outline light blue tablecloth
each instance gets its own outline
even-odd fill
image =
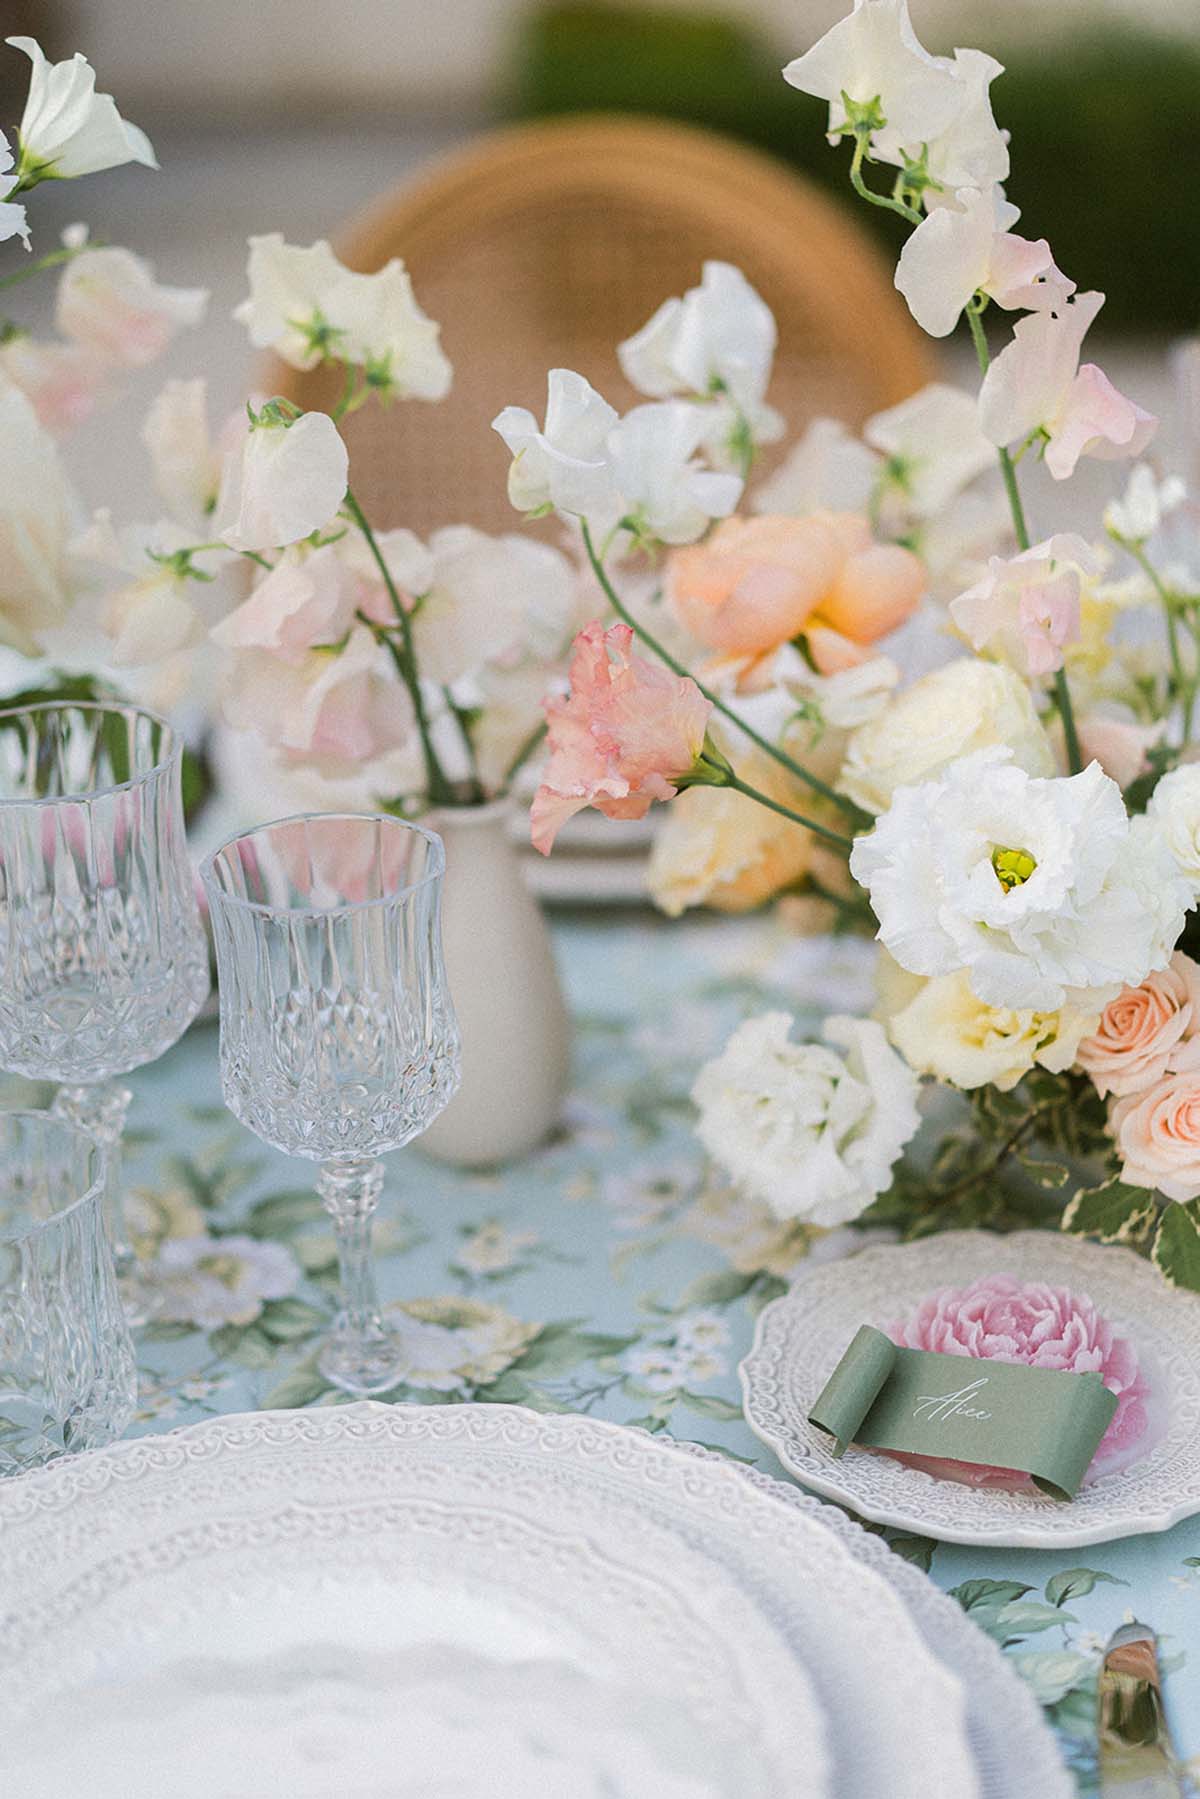
[[[688,1092],[699,1062],[717,1050],[735,1019],[770,1002],[807,1014],[868,1004],[871,949],[860,942],[795,941],[764,920],[666,926],[646,919],[561,923],[557,939],[578,1024],[576,1079],[563,1135],[527,1162],[493,1174],[458,1175],[409,1153],[394,1159],[379,1237],[380,1287],[411,1347],[412,1380],[393,1397],[432,1401],[479,1399],[579,1411],[695,1439],[783,1474],[740,1417],[736,1364],[749,1345],[755,1311],[781,1289],[806,1247],[803,1233],[712,1184],[692,1132]],[[311,1166],[271,1153],[222,1110],[215,1028],[200,1025],[161,1062],[137,1075],[127,1168],[131,1221],[176,1321],[142,1333],[139,1434],[223,1411],[340,1403],[315,1371],[314,1343],[332,1316],[332,1243],[311,1187]],[[1167,1701],[1178,1748],[1200,1764],[1200,1517],[1163,1534],[1059,1554],[958,1548],[889,1533],[895,1547],[987,1620],[1045,1705],[1084,1792],[1092,1790],[1095,1681],[1101,1647],[1116,1624],[1133,1614],[1157,1627],[1168,1663]]]

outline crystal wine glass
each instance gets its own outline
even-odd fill
[[[131,1094],[117,1078],[159,1057],[179,1038],[202,1004],[209,988],[207,948],[186,846],[181,794],[182,741],[160,717],[128,704],[43,703],[0,713],[0,1068],[61,1084],[53,1110],[92,1134],[106,1152],[108,1170],[107,1218],[119,1272],[127,1272],[134,1261],[125,1235],[119,1167],[120,1139]]]
[[[459,1085],[460,1045],[442,959],[440,908],[444,853],[438,836],[385,815],[315,814],[271,823],[228,840],[202,866],[218,960],[222,1084],[226,1104],[256,1135],[277,1148],[321,1164],[316,1187],[333,1222],[340,1268],[340,1310],[318,1363],[328,1381],[355,1395],[383,1392],[405,1372],[394,1335],[381,1316],[371,1260],[371,1224],[384,1180],[380,1155],[409,1143],[440,1113]]]

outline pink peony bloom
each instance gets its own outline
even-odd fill
[[[1119,1403],[1086,1476],[1089,1481],[1126,1464],[1146,1447],[1148,1385],[1140,1368],[1136,1348],[1129,1339],[1117,1334],[1088,1296],[1040,1282],[1025,1283],[1002,1273],[980,1278],[961,1288],[945,1288],[928,1295],[909,1318],[889,1326],[888,1334],[898,1345],[939,1353],[1078,1373],[1099,1372]],[[906,1455],[900,1459],[943,1477],[975,1485],[1023,1486],[1028,1477],[1022,1472]]]
[[[980,423],[989,440],[1001,447],[1020,442],[1039,429],[1046,433],[1045,464],[1056,480],[1069,478],[1081,454],[1107,460],[1139,455],[1151,439],[1158,420],[1118,392],[1096,364],[1079,365],[1083,338],[1103,304],[1104,296],[1092,291],[1061,302],[1053,309],[1031,313],[1015,325],[1013,342],[989,366],[980,391]]]
[[[1104,1009],[1097,1030],[1080,1044],[1076,1064],[1090,1076],[1101,1097],[1140,1095],[1170,1072],[1177,1072],[1193,1060],[1200,1030],[1200,966],[1177,950],[1166,969],[1154,972],[1136,987],[1126,989]]]
[[[1180,1052],[1177,1059],[1188,1064],[1181,1071],[1168,1073],[1152,1087],[1116,1100],[1110,1109],[1109,1125],[1123,1162],[1121,1178],[1130,1185],[1156,1190],[1170,1200],[1185,1202],[1200,1197],[1200,1070],[1194,1041],[1187,1051]]]
[[[550,758],[531,810],[532,842],[547,855],[562,824],[588,804],[615,818],[641,818],[654,801],[674,798],[678,782],[691,771],[702,747],[711,706],[691,680],[631,654],[632,630],[621,622],[606,629],[596,620],[576,636],[569,673],[570,694],[546,701]]]

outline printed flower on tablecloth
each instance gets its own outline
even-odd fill
[[[1106,1386],[1117,1396],[1117,1407],[1085,1478],[1090,1480],[1118,1470],[1145,1453],[1150,1422],[1148,1407],[1151,1392],[1134,1343],[1100,1314],[1089,1296],[1040,1282],[1021,1282],[1011,1275],[1000,1273],[980,1278],[960,1288],[943,1288],[927,1296],[911,1316],[888,1327],[888,1334],[901,1346],[939,1353],[1076,1373],[1100,1372]],[[932,1471],[971,1485],[1013,1485],[1014,1471],[924,1458],[904,1458]]]
[[[187,1324],[207,1330],[253,1323],[262,1312],[264,1303],[291,1294],[299,1282],[302,1270],[286,1246],[234,1233],[220,1238],[207,1235],[167,1239],[144,1275],[158,1302],[157,1319]]]
[[[476,1278],[493,1278],[513,1271],[540,1242],[539,1232],[531,1230],[511,1230],[498,1220],[491,1219],[465,1231],[450,1266]]]
[[[523,1322],[500,1308],[473,1299],[446,1296],[408,1301],[388,1309],[388,1321],[397,1335],[404,1367],[403,1382],[406,1387],[441,1393],[462,1394],[492,1382],[516,1361],[539,1334],[541,1325]]]

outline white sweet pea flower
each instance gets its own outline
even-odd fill
[[[1156,534],[1167,515],[1183,503],[1187,496],[1187,486],[1181,478],[1172,476],[1160,481],[1148,463],[1137,464],[1131,473],[1123,499],[1111,501],[1104,511],[1104,525],[1109,533],[1129,544],[1141,545]]]
[[[173,519],[190,528],[196,541],[215,507],[220,485],[222,446],[212,439],[208,420],[206,383],[203,378],[168,381],[152,401],[142,426],[141,437],[150,457],[155,487]],[[227,451],[244,437],[248,424],[244,411],[237,413],[230,435],[234,439],[222,447]]]
[[[434,572],[414,616],[413,631],[419,665],[425,678],[449,686],[479,673],[486,664],[516,663],[531,645],[530,638],[549,631],[550,642],[541,642],[548,658],[563,650],[573,614],[573,569],[557,549],[513,534],[495,538],[468,526],[451,526],[434,533],[429,542]]]
[[[31,249],[30,234],[25,205],[9,200],[2,200],[0,204],[0,243],[19,234],[27,250]],[[13,153],[4,134],[0,131],[0,188],[5,194],[14,190],[17,178],[15,173]]]
[[[105,600],[100,622],[113,641],[112,660],[118,666],[142,667],[156,664],[202,641],[206,631],[195,602],[211,580],[213,557],[208,556],[199,581],[189,571],[190,558],[175,557],[193,541],[190,533],[171,520],[114,529],[109,510],[99,509],[89,527],[70,543],[71,557],[102,567],[115,582]]]
[[[677,396],[714,401],[715,417],[708,439],[719,459],[739,467],[754,444],[776,441],[784,429],[781,417],[764,403],[778,335],[773,314],[739,269],[725,262],[709,261],[703,265],[701,285],[663,303],[642,330],[618,346],[618,357],[625,376],[638,391],[656,400]]]
[[[267,552],[297,541],[329,525],[344,500],[348,483],[348,453],[332,418],[320,412],[307,413],[289,424],[266,408],[253,423],[240,449],[231,451],[225,459],[213,527],[214,534],[236,551]]]
[[[744,484],[739,476],[704,469],[695,458],[710,428],[704,408],[677,399],[636,406],[609,432],[608,446],[613,481],[622,501],[622,515],[633,519],[639,536],[675,545],[692,542],[703,533],[714,518],[726,517],[735,510]]]
[[[864,439],[886,458],[885,480],[902,495],[907,510],[920,519],[936,517],[963,488],[995,463],[995,446],[980,431],[976,400],[964,390],[935,381],[897,405],[870,418],[864,428]]]
[[[1088,544],[1074,533],[1060,533],[1010,558],[993,556],[983,577],[949,604],[951,619],[975,649],[997,654],[1026,675],[1038,678],[1062,668],[1065,648],[1080,636],[1080,605],[1084,578],[1100,573],[1100,563]]]
[[[151,264],[125,248],[86,248],[67,263],[60,278],[56,304],[57,325],[67,339],[126,367],[141,367],[161,355],[179,328],[198,324],[205,314],[208,290],[177,288],[157,283]]]
[[[755,513],[775,516],[784,515],[804,517],[815,511],[867,512],[872,502],[882,467],[880,455],[853,435],[841,420],[819,417],[811,421],[803,435],[772,475],[756,489],[750,505]]]
[[[992,747],[959,759],[936,780],[898,789],[873,832],[855,842],[850,871],[870,894],[882,941],[903,969],[929,976],[966,971],[974,994],[990,1005],[1047,1012],[1071,1003],[1098,1006],[1168,962],[1192,895],[1154,821],[1128,818],[1118,787],[1095,763],[1076,776],[1047,779],[1030,776],[1013,764],[1006,749]]]
[[[133,161],[152,168],[159,167],[146,133],[122,118],[111,96],[95,92],[95,72],[79,52],[68,61],[50,64],[35,39],[16,35],[4,41],[28,55],[32,64],[30,86],[18,134],[20,151],[17,177],[24,188],[44,179],[70,179]]]
[[[1010,164],[1007,133],[997,128],[992,111],[989,91],[991,81],[1003,72],[1003,65],[986,53],[976,50],[959,48],[954,51],[951,67],[960,87],[961,102],[949,125],[927,139],[926,170],[945,192],[968,186],[985,190],[1008,177]],[[883,132],[874,149],[881,160],[899,161],[895,153],[885,154],[887,133]]]
[[[230,659],[222,708],[233,728],[253,732],[286,762],[312,766],[332,778],[357,773],[363,765],[406,745],[413,737],[412,707],[388,655],[365,625],[355,624],[341,648],[315,648],[293,660],[267,651],[246,651]]]
[[[33,405],[40,423],[55,437],[65,437],[91,415],[112,368],[108,359],[79,344],[37,340],[20,330],[14,330],[0,347],[0,369],[5,377],[22,390]]]
[[[964,103],[963,87],[946,60],[933,57],[919,44],[909,18],[907,0],[855,0],[854,11],[834,25],[811,49],[785,66],[784,78],[791,86],[830,103],[829,134],[836,137],[847,124],[846,98],[857,108],[867,108],[878,101],[879,124],[896,144],[916,147],[933,139],[948,128]]]
[[[1200,894],[1200,764],[1186,764],[1162,776],[1156,785],[1148,806],[1148,815],[1161,831],[1174,862],[1195,896]]]
[[[945,204],[929,212],[904,243],[894,279],[918,324],[932,336],[942,337],[952,332],[969,300],[980,290],[1006,310],[1038,308],[1061,302],[1075,287],[1056,268],[1047,241],[1030,242],[1010,230],[1020,213],[1005,200],[1000,190],[958,189],[953,207]]]
[[[514,457],[507,482],[510,501],[519,511],[534,512],[547,508],[595,520],[610,515],[619,506],[606,450],[609,435],[619,416],[582,376],[563,368],[549,371],[545,423],[541,428],[528,408],[507,406],[491,423]]]
[[[893,1167],[919,1125],[916,1077],[887,1043],[883,1029],[876,1021],[834,1015],[824,1022],[825,1044],[798,1044],[790,1040],[791,1019],[784,1013],[768,1013],[738,1026],[720,1055],[701,1070],[691,1094],[700,1112],[696,1131],[708,1151],[746,1194],[766,1204],[776,1216],[829,1228],[852,1220],[891,1185]]]
[[[440,328],[418,306],[405,265],[395,258],[373,274],[361,274],[343,266],[325,239],[306,247],[288,245],[278,232],[250,238],[248,266],[249,298],[236,308],[234,316],[246,326],[253,346],[272,349],[293,367],[309,370],[327,358],[366,366],[372,384],[390,396],[436,401],[446,397],[453,373],[439,342]]]
[[[38,633],[61,622],[70,600],[65,559],[71,496],[54,442],[40,424],[29,400],[16,386],[0,385],[0,641],[30,654],[38,653]]]
[[[1104,294],[1089,291],[1061,304],[1056,310],[1031,314],[1016,323],[1013,342],[992,362],[984,378],[979,395],[980,423],[991,443],[1004,447],[1024,440],[1037,431],[1045,434],[1045,464],[1054,479],[1069,479],[1081,454],[1107,460],[1137,456],[1147,447],[1158,420],[1118,392],[1097,365],[1078,363],[1085,334],[1102,306]]]

